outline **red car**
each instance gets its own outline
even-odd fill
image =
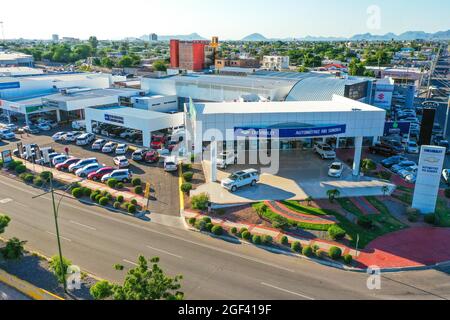
[[[146,153],[145,152],[143,159],[145,162],[150,163],[154,163],[158,162],[160,157],[158,153],[155,151],[150,151]]]
[[[82,159],[76,158],[70,158],[64,162],[57,165],[56,166],[55,168],[59,171],[68,171],[70,165],[74,164],[80,161]]]
[[[175,148],[176,147],[178,146],[178,142],[174,141],[170,141],[168,147],[168,149],[169,151],[173,151]]]
[[[109,174],[116,170],[116,168],[110,167],[105,167],[100,169],[95,172],[89,174],[88,177],[89,180],[97,181],[101,181],[101,178],[107,174]]]
[[[163,149],[165,145],[166,141],[166,140],[164,136],[154,136],[152,137],[151,148],[156,150],[161,149]]]

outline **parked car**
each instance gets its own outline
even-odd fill
[[[341,178],[344,170],[344,166],[343,163],[339,162],[333,162],[329,167],[328,176],[336,178]]]
[[[37,126],[40,130],[45,131],[50,131],[52,129],[50,125],[47,123],[43,122],[38,124],[37,125]]]
[[[76,158],[70,158],[68,159],[62,163],[56,165],[55,168],[59,171],[68,171],[70,165],[75,164],[81,160],[82,159]]]
[[[165,158],[164,165],[164,170],[167,172],[171,172],[176,171],[178,170],[178,166],[176,157],[172,156]]]
[[[95,139],[95,135],[91,133],[86,133],[79,136],[76,141],[76,144],[80,146],[84,146],[88,145],[94,141]]]
[[[97,140],[92,144],[91,149],[94,150],[102,150],[102,149],[107,142],[105,139],[99,139]]]
[[[15,133],[8,129],[0,129],[0,137],[1,139],[10,140],[15,139],[16,135],[15,137]]]
[[[228,165],[232,165],[237,164],[237,158],[234,152],[223,152],[221,153],[220,153],[217,159],[217,167],[221,169],[226,169]]]
[[[74,132],[69,132],[65,135],[62,138],[63,141],[70,142],[75,142],[79,136],[80,136],[84,133],[76,131]]]
[[[95,158],[90,158],[86,159],[83,159],[69,166],[68,171],[72,173],[73,173],[77,170],[82,168],[90,164],[98,163],[97,159]]]
[[[442,178],[446,184],[450,185],[450,169],[444,169],[442,173]]]
[[[315,145],[313,151],[319,155],[320,155],[322,159],[335,159],[336,157],[336,153],[330,145],[323,143],[319,143]]]
[[[128,145],[124,144],[119,144],[116,149],[115,151],[116,155],[125,155],[128,151],[129,148]]]
[[[393,166],[398,164],[403,161],[407,161],[408,160],[406,157],[400,156],[394,156],[389,158],[388,158],[381,161],[381,164],[386,168],[390,168]]]
[[[389,146],[397,152],[397,154],[401,154],[402,153],[405,151],[405,148],[402,143],[400,139],[400,141],[396,140],[388,140],[382,143]]]
[[[130,167],[129,166],[129,163],[128,159],[124,156],[118,156],[113,159],[115,165],[118,166],[119,169],[126,168]]]
[[[168,150],[172,152],[177,146],[178,146],[179,142],[173,141],[169,141],[168,146],[167,145]]]
[[[145,154],[150,150],[144,149],[138,149],[132,153],[132,159],[135,161],[143,161],[145,156]]]
[[[405,178],[404,180],[408,183],[413,184],[415,184],[417,179],[417,175],[415,174],[408,174]]]
[[[398,175],[404,179],[409,175],[413,174],[417,174],[418,166],[410,166],[405,168],[404,168],[398,171]]]
[[[59,132],[55,133],[52,137],[52,140],[56,142],[61,141],[62,141],[62,139],[66,133],[67,132]]]
[[[399,152],[392,147],[392,146],[380,143],[376,143],[375,145],[369,147],[369,152],[373,154],[378,154],[382,155],[387,156],[397,155]]]
[[[145,153],[143,158],[145,163],[155,163],[159,162],[160,157],[159,153],[153,150],[152,150]]]
[[[152,139],[151,144],[151,148],[155,150],[161,149],[164,148],[166,141],[165,137],[163,136],[153,136]]]
[[[114,152],[118,145],[117,143],[113,142],[109,142],[103,146],[102,151],[104,153],[110,153]]]
[[[48,162],[47,159],[42,158],[38,160],[36,160],[36,163],[42,165],[49,165],[53,164],[53,159],[61,155],[63,155],[54,151],[52,148],[49,148],[48,155]]]
[[[438,146],[446,148],[446,153],[449,154],[450,152],[450,146],[449,141],[445,140],[441,140],[438,145]]]
[[[69,156],[62,154],[58,156],[57,155],[54,159],[53,157],[52,163],[54,167],[55,165],[55,167],[59,164],[63,163],[70,158],[69,157]]]
[[[75,174],[79,177],[83,177],[81,178],[87,177],[90,173],[95,172],[101,168],[104,167],[98,163],[93,163],[88,165],[87,165],[75,171]]]
[[[13,132],[17,131],[18,130],[18,126],[14,124],[9,124],[5,126],[5,129],[8,129],[12,131]]]
[[[127,183],[131,182],[132,177],[132,173],[131,172],[129,169],[121,169],[117,170],[114,170],[112,173],[104,175],[101,179],[101,182],[105,183],[106,182],[110,179],[117,179],[115,180],[125,183]]]
[[[391,169],[394,173],[397,173],[403,169],[408,167],[417,166],[417,164],[415,162],[407,160],[408,161],[403,161],[398,164],[393,166]]]
[[[417,143],[418,142],[413,141],[409,141],[407,144],[406,148],[406,152],[410,154],[418,154],[419,152],[419,147]]]
[[[259,182],[260,178],[259,172],[253,169],[249,169],[234,173],[227,178],[221,182],[222,187],[232,192],[236,192],[240,188],[248,185],[255,186]]]
[[[126,129],[125,131],[120,134],[120,138],[125,139],[129,138],[135,134],[140,132],[136,131],[138,130],[129,129]]]
[[[88,175],[88,179],[91,180],[96,181],[100,181],[102,178],[104,176],[111,173],[117,169],[113,167],[104,167],[102,168],[101,168],[95,172],[93,172]]]
[[[22,128],[25,133],[34,134],[39,134],[41,131],[37,126],[33,125],[28,125],[30,126],[25,126]]]
[[[72,129],[75,130],[82,130],[86,129],[86,121],[82,120],[78,121],[73,121],[72,124]]]

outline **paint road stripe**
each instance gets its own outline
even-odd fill
[[[182,256],[181,256],[174,254],[171,253],[164,250],[159,249],[149,246],[146,247],[148,248],[155,251],[163,253],[168,255],[173,256],[177,258],[182,259]]]
[[[61,236],[60,237],[60,238],[69,242],[72,242],[72,240],[68,238]],[[55,237],[56,237],[58,236],[54,233],[48,231],[45,233],[47,233]]]
[[[71,219],[70,223],[86,228],[91,230],[96,231],[97,229],[93,227],[79,223],[75,221],[72,221]]]
[[[140,266],[138,264],[125,259],[123,259],[123,262],[130,264],[134,266]]]
[[[315,300],[314,298],[307,296],[306,295],[291,291],[278,287],[277,287],[273,285],[262,282],[261,285],[269,287],[280,291],[294,295],[310,300]]]

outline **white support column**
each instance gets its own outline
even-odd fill
[[[210,149],[210,166],[211,164],[210,170],[211,174],[210,175],[210,182],[216,182],[217,180],[217,167],[218,145],[216,140],[212,141],[211,140]]]
[[[25,116],[25,122],[27,126],[30,126],[30,123],[28,114],[23,115]]]
[[[143,136],[143,145],[144,147],[149,148],[151,144],[151,132],[148,131],[144,131],[142,132]]]
[[[61,123],[61,116],[59,108],[57,111],[56,109],[56,115],[58,124],[60,121]]]
[[[86,132],[88,133],[92,133],[92,122],[89,118],[87,121],[86,119]]]
[[[335,149],[339,149],[340,147],[340,137],[337,137],[336,140],[336,144]]]
[[[375,144],[379,141],[379,137],[378,136],[374,136],[376,137],[373,137],[373,144],[371,145],[375,146]]]
[[[353,169],[353,176],[359,176],[360,174],[361,161],[362,151],[363,141],[363,137],[355,137],[355,151]]]

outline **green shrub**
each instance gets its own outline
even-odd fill
[[[206,216],[201,219],[207,223],[211,223],[212,221],[210,217],[208,217]]]
[[[104,197],[103,196],[102,194],[97,194],[95,198],[95,202],[99,203],[100,199]]]
[[[96,196],[99,194],[95,193],[92,193],[90,196],[90,200],[94,202],[96,201]]]
[[[181,186],[181,191],[186,194],[189,194],[190,192],[193,188],[192,184],[190,183],[183,183]]]
[[[368,229],[372,228],[373,224],[371,220],[367,217],[365,216],[361,216],[363,217],[359,217],[357,221],[357,224],[362,227]]]
[[[92,190],[86,187],[84,187],[83,190],[83,195],[86,197],[90,197],[92,193]]]
[[[47,171],[42,171],[44,172],[41,172],[39,176],[46,182],[48,182],[53,178],[53,174],[51,172]]]
[[[116,188],[117,184],[118,184],[118,180],[113,178],[114,179],[109,179],[107,182],[108,187],[112,188]]]
[[[203,220],[197,220],[195,224],[195,228],[199,230],[200,231],[205,231],[206,229],[206,227],[207,223]]]
[[[242,238],[243,239],[248,241],[250,240],[252,236],[250,232],[249,231],[245,231],[241,234]]]
[[[137,210],[136,206],[132,204],[131,203],[128,207],[128,213],[133,214],[135,214]]]
[[[135,205],[139,204],[138,203],[136,199],[132,199],[130,202],[131,204]]]
[[[21,174],[26,172],[27,169],[25,165],[21,164],[19,166],[18,164],[15,168],[15,172],[18,174]]]
[[[266,245],[271,245],[273,242],[273,238],[269,235],[263,235],[262,238],[262,242]]]
[[[257,235],[254,235],[252,238],[252,242],[256,245],[260,245],[262,244],[262,240],[261,236]]]
[[[106,197],[102,197],[101,199],[100,197],[99,203],[101,206],[105,206],[109,203],[109,199]]]
[[[340,227],[337,225],[332,225],[328,230],[328,234],[332,240],[341,240],[345,238],[346,234],[345,230],[344,230]]]
[[[2,168],[4,163],[3,160],[0,159],[0,168]]]
[[[347,265],[351,265],[353,261],[353,259],[352,255],[348,254],[344,255],[343,259],[345,264]]]
[[[183,172],[187,172],[192,170],[192,164],[183,164],[182,167]]]
[[[407,218],[408,216],[408,221],[415,223],[419,221],[420,211],[416,209],[411,207],[408,207],[406,210]]]
[[[282,236],[281,240],[280,241],[281,244],[286,246],[289,245],[289,241],[287,236]]]
[[[141,195],[143,192],[143,188],[140,186],[136,186],[134,190],[134,191],[137,195]]]
[[[302,254],[307,257],[311,257],[313,254],[313,248],[312,250],[311,246],[307,246],[302,249]]]
[[[223,234],[223,228],[221,226],[217,225],[215,226],[213,226],[211,230],[211,232],[215,235],[219,236]]]
[[[24,164],[20,161],[16,161],[14,160],[9,163],[8,164],[7,166],[8,170],[13,171],[15,170],[17,166],[22,165]]]
[[[450,200],[450,188],[445,190],[445,194],[446,198],[449,198]]]
[[[334,246],[329,249],[329,253],[328,253],[330,258],[334,260],[339,260],[342,256],[342,250],[339,248]]]
[[[232,227],[231,229],[231,233],[235,235],[239,232],[238,231],[236,227]]]
[[[188,221],[188,223],[192,226],[194,226],[196,222],[196,218],[190,218]]]
[[[128,211],[128,207],[132,204],[128,202],[126,202],[122,204],[122,207],[126,210]]]
[[[119,195],[117,198],[117,200],[119,203],[123,203],[124,201],[124,196],[123,195]]]
[[[387,180],[390,181],[392,177],[392,174],[390,172],[386,171],[381,171],[377,173],[378,178],[379,178],[383,180]]]
[[[133,178],[132,180],[132,184],[134,187],[141,186],[142,184],[142,182],[140,178]]]
[[[183,174],[183,179],[187,182],[191,182],[193,178],[194,174],[193,172],[189,171],[184,173]]]
[[[3,256],[6,260],[16,260],[22,257],[23,255],[24,249],[24,245],[25,245],[27,241],[22,241],[15,237],[9,240],[8,240],[5,246],[1,251],[1,252]]]
[[[302,251],[302,247],[300,242],[296,241],[291,244],[291,248],[293,252],[300,253]]]
[[[206,231],[211,232],[212,229],[214,225],[211,223],[206,223],[206,227],[205,225]]]
[[[32,174],[26,173],[22,173],[20,176],[20,177],[24,182],[28,183],[32,183],[34,180],[34,175]]]
[[[124,188],[124,184],[122,182],[118,182],[116,186],[116,189],[120,190]]]
[[[72,196],[78,199],[82,198],[83,194],[83,189],[81,188],[76,188],[72,190]]]
[[[192,197],[191,200],[192,208],[198,210],[207,210],[210,199],[209,201],[209,195],[205,193],[203,193]]]
[[[44,184],[44,180],[40,177],[35,177],[33,181],[33,184],[38,187],[42,187]]]
[[[427,214],[429,215],[425,215],[424,218],[425,223],[432,225],[435,225],[437,221],[437,216],[434,214]]]
[[[120,209],[121,203],[116,201],[115,203],[114,201],[113,207],[116,209]]]

